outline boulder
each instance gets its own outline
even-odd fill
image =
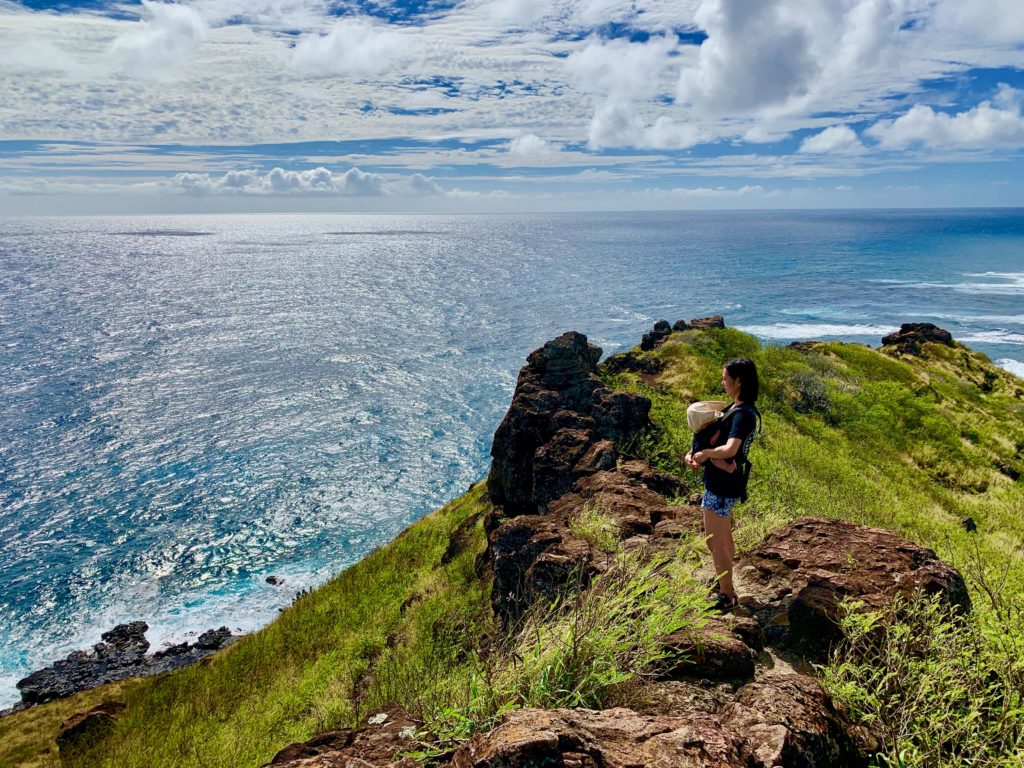
[[[941,561],[932,550],[914,544],[890,531],[827,518],[803,518],[771,533],[764,543],[739,560],[736,569],[742,580],[745,594],[741,608],[752,614],[765,628],[769,643],[790,643],[812,658],[823,659],[841,635],[838,623],[841,600],[850,598],[862,601],[867,609],[887,607],[896,595],[909,596],[916,592],[941,595],[945,603],[958,610],[970,610],[970,601],[963,578],[955,569]]]
[[[878,747],[877,740],[868,732],[852,725],[846,714],[837,710],[831,699],[816,680],[808,676],[795,674],[770,674],[741,688],[720,715],[723,726],[742,735],[741,753],[749,765],[770,768],[777,766],[868,766],[870,754]]]
[[[90,747],[110,734],[114,727],[117,716],[125,709],[125,705],[118,702],[105,702],[88,711],[74,714],[61,724],[56,739],[58,750],[63,758]]]
[[[689,327],[699,329],[721,328],[725,328],[725,325],[723,316],[718,314],[706,317],[694,319],[689,322]]]
[[[746,681],[755,677],[755,651],[723,621],[711,618],[705,626],[697,630],[679,632],[668,636],[665,641],[669,653],[660,672],[659,679],[688,679]]]
[[[659,372],[664,369],[664,362],[652,357],[642,357],[631,351],[627,351],[608,357],[599,366],[609,373],[632,372],[651,375]]]
[[[895,352],[902,354],[921,355],[922,345],[926,343],[937,343],[949,346],[954,344],[951,334],[947,331],[938,327],[931,323],[907,323],[901,325],[900,330],[883,337],[882,344],[886,347],[893,347]]]
[[[688,330],[689,326],[687,322],[681,319],[674,322],[671,329],[675,332],[679,332],[683,331]]]

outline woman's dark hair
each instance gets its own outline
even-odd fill
[[[726,363],[725,369],[731,378],[740,380],[740,387],[739,400],[752,406],[757,400],[759,393],[759,380],[756,365],[748,358],[735,358]]]

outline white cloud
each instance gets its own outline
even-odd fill
[[[527,133],[514,138],[509,144],[508,151],[510,155],[521,157],[532,157],[540,155],[550,155],[557,151],[550,143],[533,133]]]
[[[715,187],[679,188],[673,188],[665,192],[670,195],[677,198],[732,198],[765,193],[765,189],[760,185],[745,185],[738,188]]]
[[[866,134],[877,140],[882,149],[902,149],[918,144],[927,147],[956,147],[985,149],[1024,146],[1024,117],[1021,113],[1021,97],[1024,93],[1003,85],[992,102],[987,100],[968,110],[952,115],[936,111],[928,106],[916,105],[897,119],[880,121],[866,130]]]
[[[414,196],[445,195],[446,191],[431,178],[418,173],[406,177],[390,180],[379,174],[366,172],[354,167],[342,173],[335,173],[324,167],[300,171],[285,170],[279,167],[263,174],[255,169],[231,170],[220,176],[212,176],[207,173],[179,173],[170,180],[170,187],[185,193],[202,195],[213,194],[269,195],[282,196],[301,195],[324,196],[379,196],[383,195]]]
[[[933,22],[937,28],[949,31],[960,36],[970,36],[981,41],[998,44],[1024,45],[1024,12],[1020,0],[940,0],[935,7]]]
[[[388,70],[407,54],[410,42],[409,36],[396,30],[359,19],[343,19],[335,24],[327,35],[305,35],[295,47],[292,60],[295,67],[322,75],[346,75],[361,76],[378,75]]]
[[[803,153],[820,154],[855,154],[864,152],[865,148],[854,130],[844,125],[831,126],[812,136],[805,138],[801,144],[799,151]]]
[[[141,0],[146,18],[139,21],[113,41],[110,51],[120,63],[122,72],[127,75],[146,79],[165,80],[172,78],[179,67],[190,60],[206,36],[207,26],[201,17],[193,8],[177,3],[167,3]]]
[[[703,0],[695,19],[709,36],[701,45],[695,66],[683,68],[678,81],[677,96],[681,102],[706,116],[776,114],[803,110],[819,98],[884,63],[895,42],[901,19],[892,0]]]
[[[626,146],[642,148],[686,148],[698,142],[702,135],[698,126],[678,121],[664,114],[651,120],[646,102],[662,94],[665,84],[664,76],[677,64],[671,55],[677,48],[677,40],[668,36],[655,36],[644,42],[631,43],[624,40],[603,41],[592,38],[583,49],[569,56],[566,65],[570,77],[580,89],[592,96],[594,111],[588,130],[588,144],[595,149]]]
[[[540,20],[551,11],[551,6],[548,0],[494,0],[486,5],[491,18],[500,23],[518,26],[528,26]]]

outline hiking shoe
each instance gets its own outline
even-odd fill
[[[713,610],[717,610],[721,613],[726,613],[737,607],[739,603],[737,595],[728,596],[720,592],[716,592],[709,597],[708,600]]]

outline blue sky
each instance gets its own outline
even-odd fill
[[[436,211],[963,206],[1024,204],[1024,13],[1018,0],[595,0],[349,0],[206,0],[131,3],[0,1],[0,213],[248,211]]]

